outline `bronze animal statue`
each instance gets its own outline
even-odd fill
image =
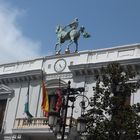
[[[79,51],[78,50],[78,40],[81,34],[82,34],[84,38],[86,38],[90,37],[90,34],[86,32],[85,33],[85,29],[82,25],[82,27],[79,28],[81,29],[77,29],[78,27],[78,19],[75,19],[75,21],[68,25],[64,27],[60,25],[59,24],[56,28],[56,33],[58,41],[55,46],[55,48],[56,54],[60,54],[61,50],[61,47],[64,42],[68,40],[69,40],[69,44],[67,45],[67,49],[69,49],[69,46],[74,43],[75,43],[76,47],[75,52]]]

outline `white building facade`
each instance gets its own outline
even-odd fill
[[[53,91],[60,86],[62,87],[66,87],[69,80],[71,81],[71,87],[76,88],[81,87],[85,87],[85,92],[84,94],[88,97],[92,97],[93,93],[92,87],[94,86],[96,81],[94,76],[98,70],[100,72],[100,68],[106,65],[111,62],[118,62],[126,67],[130,64],[134,70],[140,70],[140,44],[131,44],[133,45],[120,46],[112,48],[103,49],[97,50],[83,51],[76,53],[57,55],[48,56],[27,61],[11,63],[0,65],[0,140],[18,140],[16,139],[23,140],[55,140],[56,138],[47,123],[47,118],[43,117],[41,106],[42,100],[42,77],[44,77],[45,85],[51,93],[48,94],[53,94]],[[29,108],[30,112],[33,116],[31,124],[28,120],[25,112],[24,114],[24,106],[26,102],[27,94],[29,88]],[[139,91],[131,96],[131,104],[133,104],[140,101],[140,91]],[[73,117],[76,119],[80,115],[79,102],[76,102]]]

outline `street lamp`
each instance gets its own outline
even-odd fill
[[[71,130],[72,124],[73,114],[74,104],[78,96],[80,96],[82,97],[82,101],[80,102],[81,112],[81,118],[80,116],[77,120],[77,132],[81,133],[85,132],[86,128],[86,121],[84,117],[84,111],[87,106],[88,108],[89,102],[88,98],[84,95],[84,89],[83,87],[77,88],[71,88],[70,86],[71,82],[69,81],[68,81],[68,85],[66,89],[64,89],[62,93],[63,97],[63,103],[61,109],[61,111],[59,113],[54,111],[49,112],[48,123],[51,128],[53,128],[55,134],[60,136],[61,134],[61,140],[64,140],[66,128],[67,125],[68,127],[68,124],[67,123],[66,125],[67,117],[68,108],[71,107],[71,114],[69,127]],[[87,101],[87,105],[85,105],[85,101],[84,99],[88,100]],[[69,105],[69,101],[73,103],[72,104],[70,107]]]

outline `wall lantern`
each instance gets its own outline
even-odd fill
[[[48,124],[51,128],[52,127],[56,126],[59,114],[58,112],[52,111],[50,113],[49,111]]]
[[[86,131],[86,119],[85,121],[84,117],[79,117],[77,120],[77,131],[80,133],[82,133]]]

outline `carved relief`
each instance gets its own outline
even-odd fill
[[[118,51],[118,57],[122,57],[133,56],[134,54],[134,49],[132,49],[128,50]]]

